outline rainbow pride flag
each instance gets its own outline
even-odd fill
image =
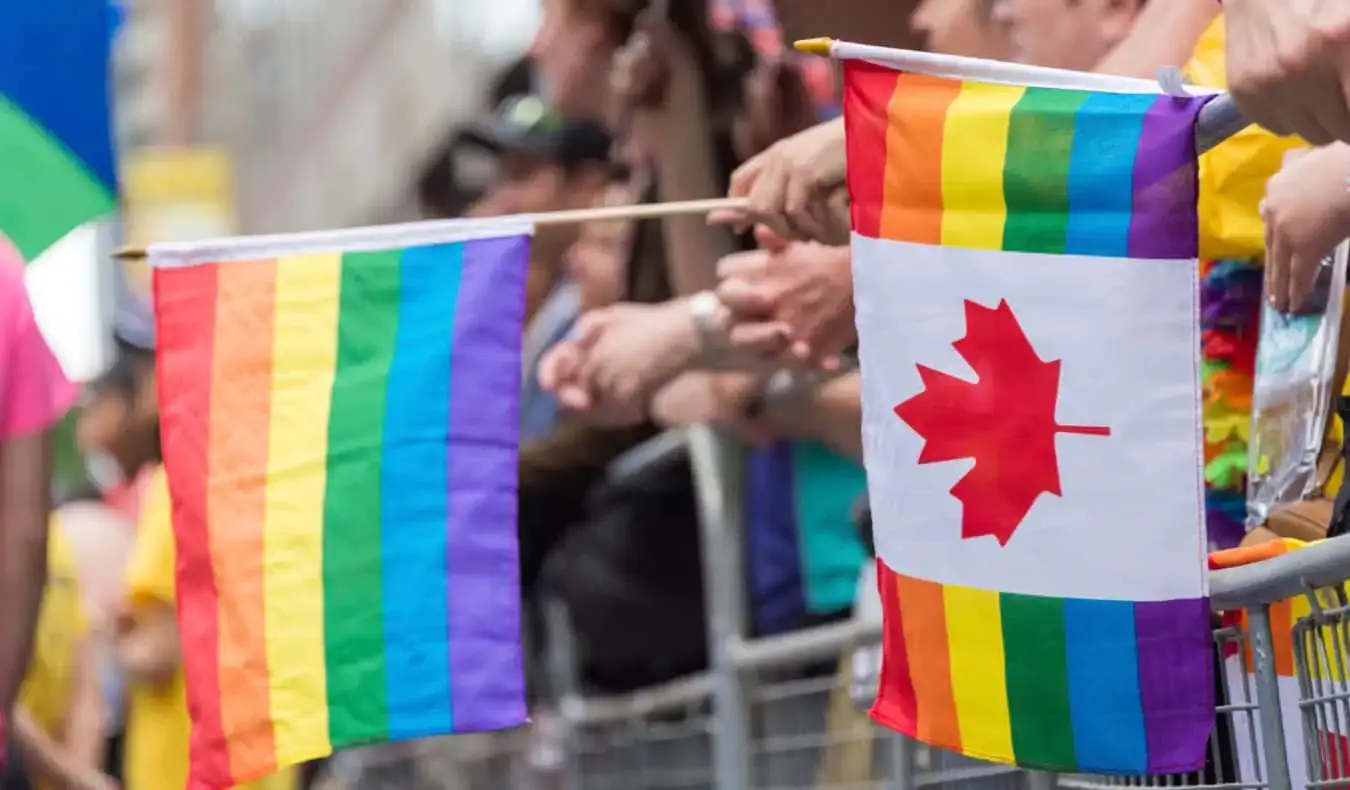
[[[357,744],[514,727],[525,721],[516,540],[518,412],[522,323],[530,225],[512,219],[152,247],[163,454],[173,502],[180,626],[192,723],[192,786],[227,788]]]
[[[1202,766],[1213,721],[1213,660],[1204,539],[1195,124],[1206,99],[1159,96],[1155,83],[1103,82],[1086,75],[838,44],[834,54],[845,59],[845,114],[863,405],[863,437],[883,614],[883,668],[872,716],[880,723],[930,744],[980,759],[1060,772],[1134,775],[1193,771]]]
[[[0,161],[4,161],[4,179],[0,183],[0,232],[9,237],[26,259],[31,261],[75,227],[113,212],[117,190],[110,101],[110,60],[115,18],[108,0],[43,0],[39,2],[0,2]]]

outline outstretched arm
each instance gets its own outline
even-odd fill
[[[1193,49],[1206,29],[1220,13],[1220,5],[1214,0],[1167,0],[1147,4],[1141,12],[1131,31],[1093,70],[1100,73],[1148,79],[1154,78],[1160,66],[1183,64],[1190,59]]]
[[[12,710],[30,656],[34,631],[46,578],[47,558],[47,522],[50,505],[48,488],[51,464],[51,442],[47,431],[0,439],[0,601],[5,601],[5,614],[0,619],[0,714]]]

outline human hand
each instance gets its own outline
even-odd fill
[[[585,313],[578,322],[574,337],[550,349],[541,361],[539,374],[541,386],[557,394],[560,406],[606,424],[636,424],[646,419],[648,403],[654,392],[697,361],[699,354],[698,336],[686,302],[677,300],[656,305],[621,303]]]
[[[1322,262],[1342,240],[1350,236],[1350,146],[1338,143],[1323,148],[1293,151],[1286,155],[1283,167],[1268,183],[1261,211],[1266,230],[1266,272],[1268,297],[1275,308],[1283,312],[1306,310],[1313,294]]]
[[[751,444],[763,444],[775,438],[766,421],[749,415],[749,408],[763,389],[764,377],[738,372],[721,373],[700,371],[683,374],[653,396],[652,414],[656,422],[665,427],[686,427],[698,424],[713,424],[729,428],[744,441]]]
[[[733,348],[785,364],[801,364],[830,369],[838,366],[838,355],[856,341],[850,259],[848,247],[830,247],[811,242],[788,242],[761,225],[755,232],[762,249],[725,257],[719,264],[718,297],[733,316],[729,339]]]
[[[746,199],[748,208],[714,212],[709,217],[709,222],[733,225],[743,229],[752,222],[763,223],[781,237],[841,244],[847,244],[850,224],[845,185],[846,169],[846,151],[843,119],[839,118],[813,127],[777,142],[739,167],[732,175],[728,197]]]
[[[1227,0],[1224,6],[1228,79],[1235,101],[1249,119],[1280,135],[1297,134],[1319,146],[1335,141],[1350,142],[1350,4],[1342,0]]]
[[[667,129],[671,113],[688,115],[691,111],[702,107],[700,73],[697,55],[664,14],[644,13],[638,18],[631,36],[615,53],[608,78],[613,103],[610,127],[623,133],[630,134],[649,146],[657,143]]]

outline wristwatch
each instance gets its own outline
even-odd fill
[[[713,291],[705,290],[694,295],[687,300],[687,306],[695,327],[700,357],[707,365],[715,367],[725,355],[726,351],[723,336],[727,310]]]

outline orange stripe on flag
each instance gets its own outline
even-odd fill
[[[910,578],[897,574],[899,609],[903,614],[904,637],[917,703],[917,739],[955,751],[961,751],[961,740],[952,687],[943,588],[937,583]]]
[[[212,390],[209,460],[208,520],[219,593],[221,715],[233,776],[268,774],[276,769],[274,735],[270,715],[268,668],[266,658],[263,589],[263,529],[265,522],[264,481],[267,469],[276,263],[272,261],[241,261],[219,266],[218,294]]]
[[[946,114],[963,87],[959,81],[906,73],[899,77],[889,104],[890,125],[887,133],[884,202],[879,232],[882,238],[928,244],[940,244],[942,239],[942,152]]]

